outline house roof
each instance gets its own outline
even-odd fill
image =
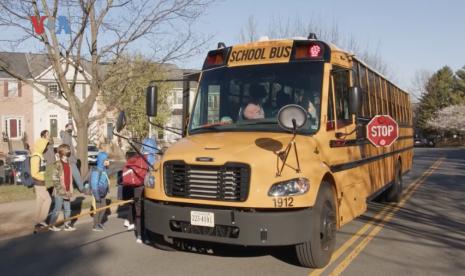
[[[6,52],[0,52],[0,67],[5,63],[13,71],[20,75],[24,78],[28,79],[37,77],[44,73],[51,65],[50,61],[47,54],[26,53]],[[160,65],[166,73],[165,78],[168,79],[175,80],[182,79],[184,74],[191,74],[200,72],[199,70],[185,69],[181,69],[173,64],[166,63]],[[101,63],[98,68],[99,72],[103,76],[108,73],[108,64],[104,63]],[[85,71],[90,72],[90,68],[91,66],[89,61],[84,59],[82,65]],[[0,68],[0,74],[0,78],[13,78],[10,74]],[[182,88],[182,81],[176,81],[172,84],[176,87]],[[153,79],[157,79],[156,75]]]
[[[6,64],[12,71],[18,74],[27,79],[32,78],[38,77],[40,75],[52,65],[49,59],[47,54],[26,53],[8,52],[0,52],[0,65]],[[0,69],[0,78],[10,78],[12,77],[9,73],[4,70]],[[85,60],[82,63],[83,69],[87,71],[90,67],[89,61]]]
[[[15,72],[20,75],[26,78],[30,78],[32,77],[26,57],[24,53],[23,53],[0,52],[0,63],[1,67],[5,66],[10,70]],[[0,69],[0,78],[11,78],[12,76],[4,70]]]

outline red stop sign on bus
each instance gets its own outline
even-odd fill
[[[377,147],[388,147],[397,139],[399,134],[397,122],[389,115],[378,115],[373,117],[367,125],[367,133],[366,137],[371,143]]]

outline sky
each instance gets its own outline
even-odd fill
[[[191,27],[194,32],[204,37],[212,37],[206,45],[202,53],[191,58],[176,63],[180,68],[200,69],[207,53],[208,49],[215,49],[219,41],[229,45],[239,43],[240,31],[247,23],[249,17],[253,16],[257,23],[259,37],[268,35],[270,23],[273,19],[279,18],[283,21],[292,21],[296,18],[318,24],[317,28],[328,29],[336,25],[341,36],[352,37],[361,48],[378,54],[388,66],[388,77],[403,89],[411,90],[414,77],[418,71],[427,71],[434,72],[447,64],[455,71],[465,66],[465,1],[461,0],[422,1],[418,0],[395,0],[383,1],[355,0],[351,1],[343,0],[217,0],[209,5],[204,15],[197,20]],[[16,50],[37,52],[37,42],[33,41]],[[149,52],[152,44],[142,41],[135,46],[138,51]],[[15,32],[1,26],[3,35],[18,36]],[[306,38],[306,32],[299,35]],[[120,15],[124,19],[124,10]]]
[[[443,0],[439,1],[401,0],[380,1],[356,0],[352,1],[332,0],[219,0],[211,5],[204,16],[193,27],[194,31],[214,36],[206,48],[215,49],[218,41],[231,45],[239,42],[240,32],[241,27],[245,26],[249,17],[253,16],[257,22],[260,36],[266,36],[269,28],[270,21],[273,17],[285,19],[299,17],[304,20],[312,18],[326,27],[336,24],[341,34],[351,36],[356,39],[359,45],[372,51],[377,51],[388,66],[389,74],[398,85],[407,90],[412,87],[412,81],[417,71],[425,70],[433,72],[446,65],[450,66],[454,71],[465,66],[465,1]],[[206,55],[201,55],[181,64],[185,67],[200,68]]]

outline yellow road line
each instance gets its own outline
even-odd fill
[[[374,225],[381,219],[386,216],[386,214],[394,208],[395,208],[395,205],[388,205],[380,211],[368,222],[363,226],[348,240],[334,252],[331,258],[329,263],[323,268],[313,270],[309,275],[311,276],[320,275],[324,270],[335,262],[339,257],[345,253],[348,248],[349,248],[362,236]],[[421,181],[422,181],[429,176],[430,171],[432,171],[433,167],[436,163],[435,163],[427,169],[423,174],[411,183],[406,191],[405,195],[409,194],[414,187]],[[438,162],[439,160],[435,161]]]
[[[397,211],[402,207],[413,194],[418,187],[439,167],[442,162],[444,158],[439,158],[430,168],[425,175],[422,175],[421,180],[416,183],[415,184],[406,194],[402,199],[382,220],[379,224],[375,226],[371,232],[344,258],[332,272],[331,275],[338,275],[342,273],[350,264],[364,249],[375,236],[383,229],[384,225],[392,219]]]

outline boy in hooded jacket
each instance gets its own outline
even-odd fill
[[[96,209],[98,209],[106,206],[106,196],[109,190],[109,180],[107,172],[107,168],[109,165],[108,154],[105,152],[100,152],[97,156],[97,164],[94,168],[91,173],[90,180],[90,184],[93,196],[95,200],[95,205]],[[100,211],[95,214],[93,218],[94,222],[93,231],[103,231],[104,229],[102,223],[103,216],[106,211]]]
[[[58,231],[62,230],[54,225],[56,222],[59,213],[64,206],[64,218],[67,219],[70,217],[71,212],[70,203],[73,192],[72,172],[71,166],[69,162],[69,157],[71,153],[71,150],[69,146],[65,144],[63,144],[58,147],[59,160],[56,161],[49,165],[49,169],[51,170],[53,186],[54,186],[54,200],[55,204],[50,221],[50,230],[54,231]],[[67,221],[64,226],[64,231],[73,231],[76,229]]]

